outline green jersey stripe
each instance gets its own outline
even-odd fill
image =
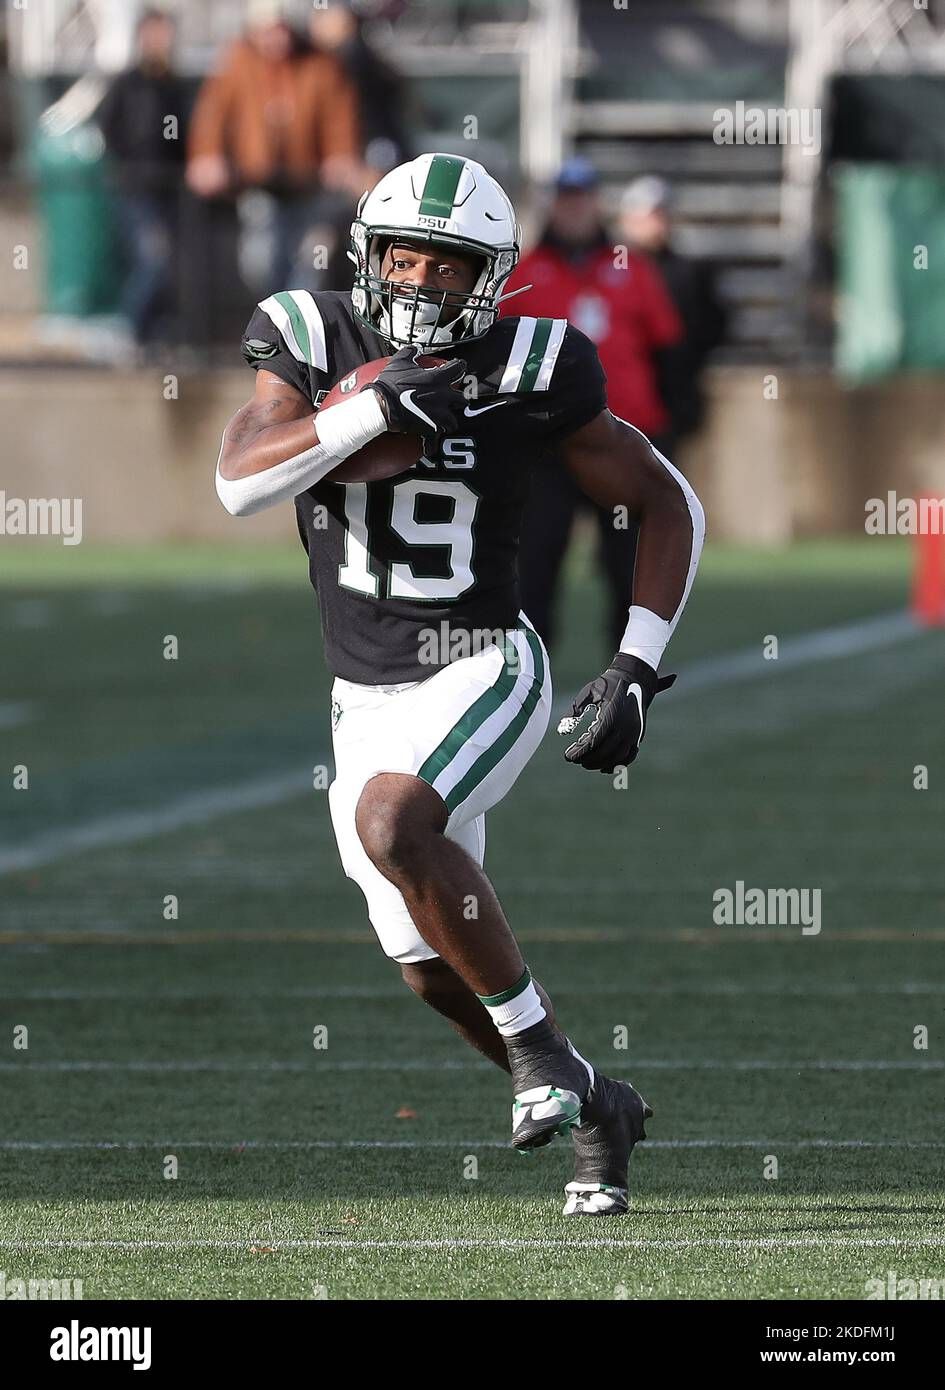
[[[530,687],[520,709],[507,727],[494,743],[480,756],[465,775],[447,795],[445,800],[448,811],[452,813],[461,802],[465,800],[506,755],[522,735],[541,696],[545,675],[541,644],[535,631],[525,626],[523,630],[534,664],[534,673]]]
[[[309,291],[281,291],[260,302],[259,306],[269,317],[282,335],[287,347],[295,359],[327,372],[328,364],[325,325],[313,295]]]
[[[305,361],[301,348],[296,339],[290,318],[284,306],[279,302],[275,296],[271,296],[260,302],[259,306],[268,316],[281,335],[290,353],[296,360],[301,362]]]
[[[435,155],[429,167],[421,196],[419,212],[422,216],[451,218],[459,181],[463,171],[465,161],[460,157],[445,155]]]
[[[519,657],[511,643],[506,638],[503,645],[504,663],[493,685],[476,700],[424,762],[416,775],[432,785],[478,728],[512,695],[518,675]]]
[[[547,318],[539,318],[537,322],[528,353],[522,369],[518,391],[528,391],[534,389],[553,327],[554,320]]]
[[[312,356],[310,339],[307,325],[303,314],[293,295],[287,291],[276,293],[273,298],[280,304],[287,314],[295,339],[302,355],[302,359],[307,363],[312,363]]]
[[[499,393],[517,393],[527,391],[544,391],[549,389],[556,362],[568,328],[567,320],[523,316],[518,323],[510,352],[498,389]]]

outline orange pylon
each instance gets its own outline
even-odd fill
[[[934,529],[930,524],[924,531],[921,525],[914,539],[914,568],[912,602],[912,611],[917,621],[927,626],[945,626],[945,535],[940,527]],[[936,516],[936,507],[925,508],[919,508],[920,519],[924,516],[930,520]],[[923,499],[938,503],[942,499],[936,498]]]

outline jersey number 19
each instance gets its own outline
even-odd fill
[[[473,528],[479,500],[478,495],[460,480],[428,480],[411,478],[393,485],[389,526],[408,546],[441,547],[448,551],[448,575],[428,576],[418,573],[414,562],[394,562],[390,563],[386,597],[425,601],[449,601],[458,599],[475,584],[472,568],[473,548]],[[345,559],[339,567],[338,582],[342,586],[371,597],[380,597],[380,578],[369,569],[372,548],[367,519],[368,502],[367,485],[363,483],[345,484]],[[424,522],[417,520],[417,501],[423,494],[452,499],[452,513],[448,521]]]

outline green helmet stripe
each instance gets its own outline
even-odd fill
[[[466,161],[459,157],[444,155],[435,155],[429,167],[420,201],[419,211],[421,215],[435,217],[451,217],[457,188]]]
[[[534,388],[542,363],[555,320],[548,318],[539,318],[537,322],[527,356],[523,366],[518,386],[518,391],[528,391]]]

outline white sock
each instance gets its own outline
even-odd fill
[[[496,995],[477,996],[489,1013],[499,1032],[503,1037],[515,1036],[536,1024],[547,1016],[531,978],[528,968],[514,986]]]

